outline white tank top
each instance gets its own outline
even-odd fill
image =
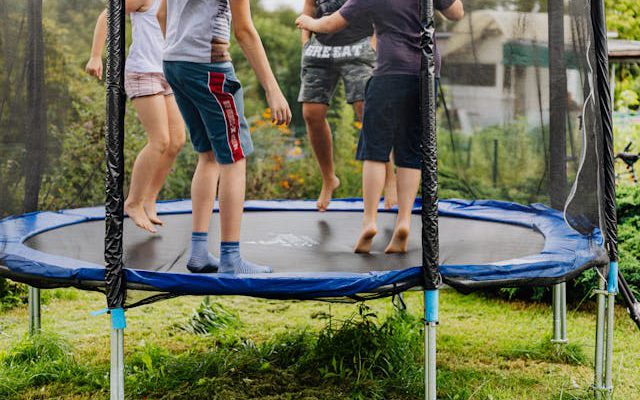
[[[132,28],[132,42],[126,62],[126,71],[130,72],[151,73],[163,73],[162,59],[164,44],[164,38],[158,21],[156,16],[160,5],[160,0],[154,0],[152,5],[147,11],[130,13]]]

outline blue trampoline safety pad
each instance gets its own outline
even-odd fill
[[[388,294],[421,286],[422,278],[420,236],[420,202],[415,204],[410,250],[407,255],[385,255],[382,251],[392,229],[395,214],[381,209],[379,248],[367,256],[357,255],[351,250],[358,232],[363,204],[360,199],[333,200],[329,212],[317,213],[314,201],[250,201],[246,203],[242,242],[243,254],[253,261],[266,262],[274,267],[274,274],[251,275],[193,274],[184,269],[185,256],[188,252],[191,201],[159,202],[158,209],[167,226],[159,235],[148,235],[132,227],[125,231],[125,253],[126,279],[129,288],[183,295],[242,295],[270,298],[315,299],[353,297],[363,294]],[[440,268],[444,282],[461,289],[504,286],[547,285],[570,279],[586,268],[606,262],[602,237],[597,229],[589,236],[583,236],[570,228],[560,212],[541,205],[526,206],[508,202],[448,200],[439,203],[441,229]],[[54,212],[33,213],[4,219],[0,223],[0,276],[44,288],[71,286],[86,289],[103,288],[105,271],[102,265],[104,208],[97,207]],[[218,230],[215,211],[212,231]],[[213,246],[217,234],[211,233]]]

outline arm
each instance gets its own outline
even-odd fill
[[[302,14],[305,15],[312,17],[314,16],[316,11],[315,2],[314,0],[305,0],[304,6],[303,9]],[[303,29],[301,31],[301,39],[303,46],[309,40],[310,40],[312,34],[309,30]]]
[[[166,30],[167,8],[167,0],[161,0],[161,2],[156,16],[159,22],[160,27],[164,37],[165,37],[166,40]]]
[[[333,33],[344,29],[348,26],[348,22],[338,11],[332,14],[318,19],[315,19],[307,15],[302,15],[296,20],[296,24],[299,29],[320,33]]]
[[[449,7],[443,10],[440,10],[440,12],[443,16],[449,20],[453,21],[457,21],[461,20],[464,16],[464,8],[463,4],[461,0],[455,0]]]
[[[107,36],[107,11],[106,9],[101,12],[98,18],[95,26],[90,58],[85,68],[85,70],[88,74],[101,80],[103,75],[103,69],[102,56]],[[127,14],[137,11],[145,7],[148,0],[127,0],[126,3],[125,10]]]
[[[250,4],[248,0],[230,0],[230,5],[233,21],[233,31],[239,45],[265,91],[268,104],[271,109],[273,117],[273,122],[280,124],[289,124],[291,120],[291,112],[288,104],[282,93],[274,75],[271,69],[261,40],[251,18]]]
[[[85,70],[88,74],[102,80],[103,70],[102,55],[107,35],[107,12],[105,9],[99,16],[95,26],[92,46],[91,51],[91,56],[85,68]]]

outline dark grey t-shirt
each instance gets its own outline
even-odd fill
[[[420,36],[421,26],[419,0],[348,0],[338,12],[351,24],[363,20],[372,21],[374,25],[377,39],[377,65],[373,75],[405,74],[419,75],[421,63]],[[449,8],[456,0],[435,0],[434,5],[437,10],[443,10]],[[436,47],[436,77],[440,72],[440,55]]]
[[[344,46],[353,44],[367,37],[372,36],[374,28],[370,19],[360,18],[355,20],[345,29],[337,33],[323,34],[317,34],[315,35],[319,42],[327,46]],[[316,0],[316,18],[330,15],[339,10],[345,4],[347,0]]]

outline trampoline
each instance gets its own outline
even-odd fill
[[[382,247],[391,237],[395,214],[387,212],[381,215],[380,230],[374,250],[370,255],[353,254],[352,247],[360,227],[363,203],[360,199],[334,200],[328,213],[318,213],[312,201],[247,201],[241,246],[246,257],[274,267],[274,274],[251,276],[236,276],[221,274],[192,274],[185,268],[191,224],[191,201],[162,202],[159,209],[167,225],[156,235],[148,235],[126,221],[124,254],[127,288],[185,295],[247,295],[271,298],[297,299],[378,296],[388,295],[422,285],[420,201],[416,203],[409,253],[401,255],[385,255]],[[509,202],[452,200],[440,202],[440,267],[444,282],[463,290],[486,287],[545,285],[567,280],[589,267],[607,261],[602,246],[602,237],[597,229],[589,237],[575,232],[566,224],[561,213],[542,205],[524,206]],[[105,284],[102,250],[104,237],[104,207],[34,213],[0,221],[0,274],[42,288],[70,286],[86,289],[103,288]],[[211,233],[212,244],[218,241],[217,234]]]
[[[618,269],[614,157],[604,4],[602,0],[569,0],[546,2],[465,2],[465,18],[453,23],[434,19],[433,0],[419,0],[421,27],[420,117],[423,185],[415,205],[408,254],[387,256],[382,252],[391,235],[396,213],[380,210],[379,232],[371,255],[354,254],[353,248],[361,223],[363,204],[359,198],[334,200],[328,213],[317,213],[314,200],[247,201],[241,240],[245,258],[274,267],[274,274],[254,275],[192,274],[185,269],[191,230],[191,202],[186,200],[162,202],[157,206],[166,224],[155,236],[137,230],[124,214],[126,162],[140,143],[141,133],[127,117],[124,81],[126,46],[124,0],[108,0],[108,60],[105,67],[106,113],[99,113],[95,104],[103,89],[77,78],[78,59],[66,50],[88,46],[76,17],[89,9],[13,0],[0,15],[2,89],[0,93],[0,277],[29,284],[29,321],[31,334],[40,331],[40,288],[72,287],[104,292],[111,321],[111,355],[110,388],[112,400],[124,400],[124,351],[125,309],[180,295],[241,295],[274,299],[350,301],[390,296],[412,289],[424,290],[425,399],[436,400],[436,333],[439,322],[438,293],[443,283],[464,292],[487,288],[552,286],[554,343],[566,343],[566,283],[590,267],[598,272],[594,389],[609,393],[613,386],[613,334],[615,297],[619,292],[633,318],[640,325],[640,307]],[[317,194],[310,179],[316,164],[307,148],[300,157],[289,157],[297,129],[285,133],[255,122],[254,139],[258,151],[248,161],[248,175],[258,181],[248,185],[252,198],[273,197],[313,198]],[[179,156],[176,171],[165,187],[166,198],[187,197],[191,159]],[[336,167],[352,169],[343,178],[343,196],[357,196],[360,191],[357,167],[348,163]],[[442,61],[440,109],[436,111],[435,24]],[[282,83],[297,81],[297,71],[289,66],[275,65]],[[348,113],[331,113],[337,130],[353,126]],[[335,145],[356,150],[357,134],[354,130]],[[214,252],[218,247],[218,222],[214,221],[209,239]],[[283,46],[267,42],[270,53]],[[251,108],[261,107],[258,98],[251,98]],[[292,58],[275,57],[276,64]],[[291,85],[287,97],[298,91]]]

